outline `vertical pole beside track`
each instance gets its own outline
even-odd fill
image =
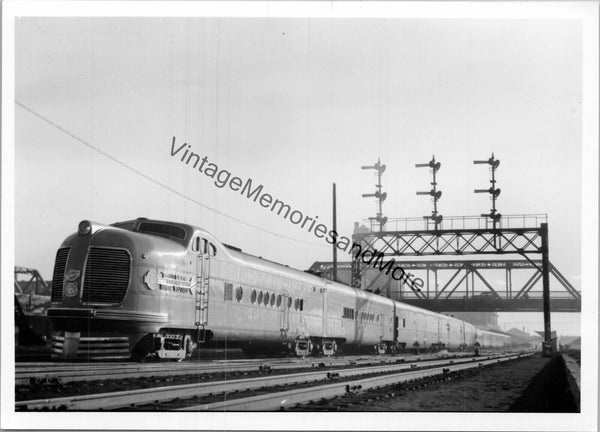
[[[543,293],[543,305],[544,327],[544,333],[543,356],[551,356],[553,352],[551,329],[550,302],[549,276],[548,229],[547,223],[542,223],[540,230],[541,237],[542,267]]]
[[[337,225],[336,202],[336,185],[337,184],[333,183],[333,230],[336,234],[334,238],[333,247],[333,275],[332,279],[335,283],[338,281],[337,266]]]

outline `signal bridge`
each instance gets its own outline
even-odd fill
[[[372,221],[374,230],[357,228],[352,240],[364,247],[383,253],[385,257],[419,257],[418,261],[402,259],[395,262],[412,276],[413,284],[393,280],[390,275],[373,268],[354,258],[352,262],[342,262],[338,264],[338,280],[348,284],[417,306],[436,311],[494,311],[529,312],[544,311],[544,259],[531,259],[528,255],[541,254],[547,256],[547,215],[503,215],[493,229],[490,218],[473,216],[445,217],[436,227],[422,218],[387,219],[383,231],[376,221]],[[548,259],[546,267],[549,310],[556,312],[581,312],[581,294]],[[308,270],[322,275],[333,280],[333,266],[331,262],[317,262]],[[487,255],[512,255],[511,259],[468,259],[468,255]],[[550,291],[550,276],[552,276],[552,291]],[[444,260],[439,259],[439,255],[446,256]],[[519,254],[524,259],[519,259],[514,256]]]

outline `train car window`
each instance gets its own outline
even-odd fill
[[[272,293],[270,300],[270,306],[273,307],[275,303],[276,298],[274,293],[273,295]]]
[[[379,322],[380,321],[380,317],[379,313],[376,317],[376,321]]]
[[[209,255],[212,256],[216,256],[216,247],[211,243],[209,243]]]
[[[251,303],[254,304],[256,300],[257,296],[257,293],[255,289],[253,289],[251,295]]]
[[[208,252],[208,241],[206,239],[202,238],[201,240],[202,244],[202,253],[207,254]]]
[[[170,224],[163,223],[159,223],[144,222],[139,225],[137,231],[139,232],[174,238],[180,240],[185,240],[186,236],[186,232],[183,228]]]
[[[199,252],[200,250],[200,241],[201,241],[200,237],[195,237],[192,243],[192,250],[195,252]]]
[[[230,283],[225,283],[224,294],[224,300],[227,301],[232,301],[233,299],[233,285]]]
[[[261,291],[259,291],[257,303],[260,305],[262,303],[263,297],[263,292]]]
[[[354,319],[355,315],[355,313],[354,309],[344,307],[343,310],[343,318],[350,319]],[[358,319],[358,315],[357,313],[357,317]]]
[[[280,308],[282,303],[282,297],[283,296],[279,295],[277,297],[277,308]]]
[[[404,329],[406,326],[405,318],[402,319],[402,325]]]
[[[299,303],[299,310],[302,311],[303,311],[303,301],[305,300],[301,299]]]
[[[296,311],[297,310],[299,309],[299,300],[297,297],[294,303],[294,307]]]
[[[288,298],[288,306],[287,304],[288,309],[291,309],[292,304],[292,300],[291,296],[289,297]]]
[[[240,303],[243,297],[243,289],[240,285],[236,290],[236,300]]]
[[[264,305],[267,306],[269,302],[270,296],[268,292],[265,292],[264,297]]]

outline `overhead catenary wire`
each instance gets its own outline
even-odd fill
[[[39,119],[47,123],[71,138],[130,171],[162,188],[178,196],[210,211],[218,215],[243,225],[274,236],[285,239],[304,244],[328,248],[330,245],[302,240],[267,230],[263,228],[222,212],[203,203],[155,179],[95,146],[83,139],[41,114],[25,105],[16,99],[15,104]]]

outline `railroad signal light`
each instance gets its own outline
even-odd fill
[[[501,189],[495,187],[496,183],[495,174],[496,169],[499,168],[500,160],[496,159],[493,152],[491,156],[488,160],[483,161],[479,160],[473,161],[474,164],[489,164],[491,167],[491,181],[490,179],[491,187],[488,189],[475,189],[474,192],[477,193],[488,193],[491,195],[492,203],[492,207],[489,214],[481,214],[482,217],[490,218],[492,220],[494,229],[496,229],[496,225],[501,219],[501,214],[497,213],[496,204],[496,200],[499,196],[501,192]]]
[[[415,164],[415,168],[424,167],[431,168],[432,180],[430,184],[432,185],[432,189],[427,192],[416,192],[417,195],[430,195],[433,199],[433,210],[431,216],[424,216],[424,219],[433,221],[436,230],[444,217],[438,214],[437,205],[437,201],[442,197],[442,191],[437,191],[437,185],[436,176],[437,172],[441,167],[441,162],[436,162],[434,154],[430,162],[426,163]]]
[[[435,162],[435,158],[433,157],[432,156],[432,160],[427,163],[415,164],[415,167],[427,167],[432,168],[436,173],[441,167],[441,163],[439,162]]]
[[[387,193],[385,192],[381,193],[378,191],[374,193],[375,197],[379,199],[383,202],[387,197]]]
[[[361,169],[365,170],[368,169],[373,169],[377,171],[378,182],[375,186],[376,190],[375,193],[367,194],[362,194],[363,198],[373,197],[377,198],[378,202],[378,212],[375,218],[368,218],[371,220],[376,220],[379,224],[380,231],[383,231],[383,227],[387,221],[387,218],[383,217],[382,212],[382,205],[383,201],[387,198],[387,193],[383,192],[382,193],[381,176],[386,170],[386,164],[381,164],[380,159],[373,165],[371,166],[361,166]]]
[[[493,152],[492,155],[488,160],[477,160],[472,162],[475,164],[489,164],[494,170],[498,168],[500,164],[500,160],[495,159]]]
[[[496,223],[499,222],[502,216],[500,213],[491,213],[487,214],[481,214],[482,217],[486,217],[492,219],[492,221]]]

